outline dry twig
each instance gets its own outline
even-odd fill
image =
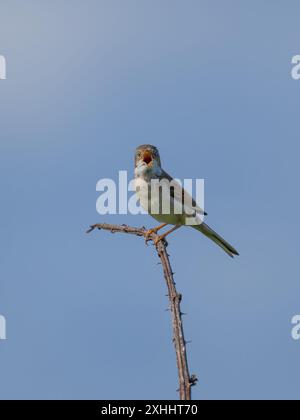
[[[170,307],[172,318],[173,338],[176,354],[179,382],[179,386],[180,400],[191,400],[191,387],[196,384],[198,378],[194,375],[190,376],[188,366],[186,348],[186,340],[185,342],[182,320],[182,314],[180,306],[182,295],[177,292],[170,263],[168,254],[166,248],[168,244],[164,241],[157,242],[156,249],[162,265],[165,279],[167,284]],[[98,224],[91,226],[87,233],[89,233],[96,229],[102,230],[107,230],[113,233],[117,232],[130,234],[143,237],[145,236],[146,232],[145,228],[137,228],[124,225]],[[154,233],[150,235],[149,239],[154,241],[158,235]]]

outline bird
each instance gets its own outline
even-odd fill
[[[231,257],[239,255],[238,251],[211,228],[203,221],[204,217],[208,214],[201,208],[184,188],[162,168],[160,156],[158,149],[154,145],[146,144],[137,147],[135,153],[135,191],[142,207],[155,219],[160,222],[159,226],[147,230],[145,234],[146,243],[154,232],[157,236],[154,241],[155,245],[166,238],[170,234],[182,226],[190,226],[203,234],[210,239],[220,247]],[[162,235],[158,235],[158,232],[168,225],[173,225],[173,227]],[[160,185],[160,188],[151,188],[151,185]],[[193,223],[189,222],[191,217],[193,218]],[[163,188],[171,185],[173,188]]]

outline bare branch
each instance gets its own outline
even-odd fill
[[[186,349],[186,342],[184,336],[182,317],[182,313],[180,308],[180,304],[183,296],[177,292],[173,276],[173,272],[170,263],[168,254],[166,249],[167,245],[165,241],[159,241],[156,246],[156,250],[161,261],[168,290],[168,295],[172,319],[173,338],[176,356],[179,380],[179,386],[180,400],[191,400],[191,387],[196,384],[198,378],[194,375],[190,376],[189,372]],[[91,233],[94,229],[107,230],[113,233],[117,232],[135,235],[141,237],[146,235],[146,228],[137,228],[124,225],[100,224],[92,225],[86,233]],[[153,232],[148,238],[154,241],[159,236]]]

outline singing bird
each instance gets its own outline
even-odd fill
[[[205,223],[203,222],[203,218],[206,214],[196,203],[186,190],[166,172],[162,169],[159,152],[156,147],[147,144],[137,147],[135,154],[135,188],[142,207],[154,218],[162,224],[146,232],[146,242],[152,233],[156,233],[161,229],[169,224],[174,226],[164,234],[157,237],[155,243],[163,239],[168,235],[180,227],[189,225],[202,233],[218,245],[231,257],[235,255],[239,255],[235,248],[228,243]],[[160,188],[151,188],[152,183],[159,182]],[[164,183],[172,186],[172,188],[163,188]],[[190,223],[191,217],[195,217],[193,224]],[[177,210],[181,208],[181,212]]]

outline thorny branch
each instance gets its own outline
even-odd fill
[[[182,317],[180,306],[182,295],[177,292],[169,259],[169,256],[166,249],[167,245],[166,241],[161,241],[156,244],[156,250],[161,261],[168,290],[168,294],[172,318],[173,338],[176,354],[179,382],[179,386],[180,400],[191,400],[191,387],[196,384],[198,378],[194,375],[190,376],[189,372],[186,349],[186,342],[184,336]],[[100,224],[95,225],[91,226],[87,233],[91,233],[95,229],[111,231],[113,233],[119,232],[144,237],[146,233],[146,228],[137,228],[124,225]],[[157,238],[157,234],[153,233],[148,238],[153,241]]]

